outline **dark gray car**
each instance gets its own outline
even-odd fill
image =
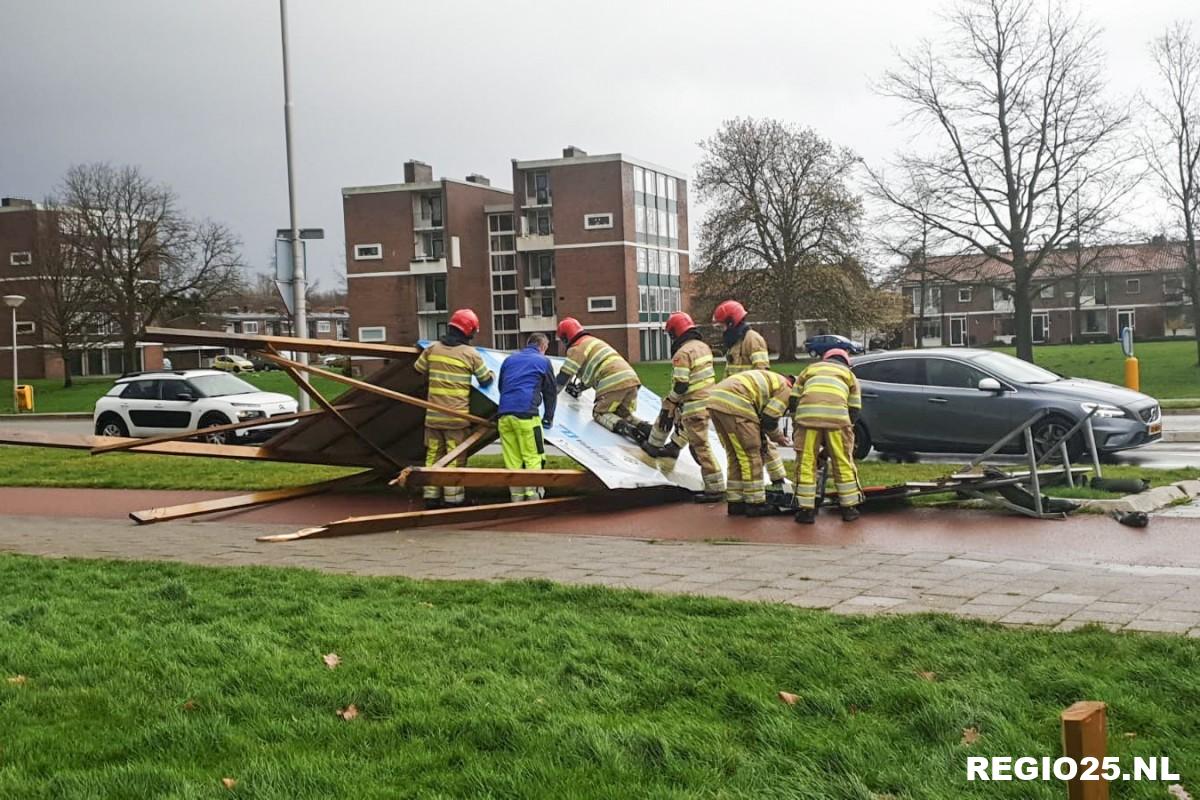
[[[896,451],[969,453],[982,452],[1042,407],[1052,409],[1032,430],[1038,450],[1057,440],[1094,406],[1093,426],[1099,451],[1108,453],[1144,445],[1161,438],[1161,411],[1155,398],[1119,386],[1091,380],[1067,378],[998,351],[961,348],[939,348],[871,354],[854,359],[853,369],[861,384],[864,408],[856,429],[856,457],[864,457],[872,447],[881,452]],[[1085,452],[1084,438],[1076,434],[1068,445],[1073,459]],[[1017,443],[1009,451],[1023,451],[1023,444]]]

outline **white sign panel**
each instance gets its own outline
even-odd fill
[[[611,432],[592,419],[594,391],[589,389],[578,398],[573,398],[564,391],[559,393],[553,428],[544,431],[544,440],[577,461],[593,473],[609,488],[620,489],[662,486],[680,486],[693,491],[701,491],[703,487],[700,469],[686,448],[677,460],[653,459],[634,443]],[[499,400],[498,375],[507,353],[478,347],[481,356],[498,378],[486,390],[475,387],[496,404]],[[644,387],[639,390],[637,416],[653,424],[661,409],[661,398]],[[725,456],[715,433],[710,430],[709,439],[717,462],[724,470]],[[557,373],[565,359],[551,358]]]

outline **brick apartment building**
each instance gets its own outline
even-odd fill
[[[65,371],[62,359],[38,321],[37,292],[39,253],[39,226],[53,222],[50,211],[32,201],[15,198],[2,198],[0,202],[0,295],[21,295],[27,298],[17,311],[17,340],[19,377],[24,378],[62,378]],[[125,365],[121,345],[107,324],[98,317],[96,325],[91,329],[89,345],[72,354],[71,373],[75,376],[119,374],[126,371],[161,367],[162,349],[155,343],[138,343],[139,364]],[[5,306],[0,308],[0,353],[0,377],[11,377],[11,310]]]
[[[656,360],[669,356],[662,325],[669,313],[686,307],[688,269],[687,184],[680,174],[619,154],[591,155],[571,146],[558,158],[512,162],[513,192],[492,187],[481,177],[433,180],[431,168],[419,162],[406,163],[404,184],[343,189],[352,338],[405,344],[443,332],[450,309],[467,306],[479,311],[482,329],[475,342],[503,349],[517,349],[531,331],[553,335],[560,317],[573,316],[632,360]]]
[[[1032,329],[1034,343],[1110,342],[1116,340],[1124,327],[1132,327],[1138,340],[1194,336],[1195,313],[1185,290],[1183,246],[1173,242],[1155,241],[1148,243],[1062,251],[1053,255],[1050,267],[1042,271],[1033,303]],[[924,346],[977,346],[1012,343],[1015,332],[1010,269],[997,260],[973,255],[929,259],[924,290],[924,328],[920,320],[922,286],[918,274],[908,273],[901,285],[910,312],[903,333],[904,346],[914,346],[918,338]],[[1090,268],[1077,280],[1073,265],[1090,264]]]

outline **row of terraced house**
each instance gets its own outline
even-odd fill
[[[1132,328],[1139,340],[1195,336],[1195,315],[1186,281],[1183,245],[1158,239],[1147,243],[1076,249],[1066,248],[1051,255],[1035,279],[1032,321],[1032,340],[1039,344],[1115,341],[1124,327]],[[1011,269],[996,258],[973,256],[929,258],[921,270],[909,270],[901,283],[908,314],[903,333],[903,346],[982,346],[1012,343],[1015,333]]]

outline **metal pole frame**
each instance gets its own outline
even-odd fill
[[[293,267],[292,285],[293,293],[293,332],[296,337],[307,338],[306,280],[304,260],[301,253],[298,223],[295,184],[295,174],[291,128],[293,103],[291,95],[291,88],[288,43],[287,0],[280,0],[281,37],[283,69],[285,134],[291,252]],[[298,400],[300,412],[310,410],[310,397],[301,390]],[[308,364],[308,357],[306,352],[293,353],[299,363]]]
[[[19,413],[18,390],[18,360],[17,337],[17,306],[11,307],[12,361],[12,373],[13,387],[12,392],[13,412],[15,414]]]

